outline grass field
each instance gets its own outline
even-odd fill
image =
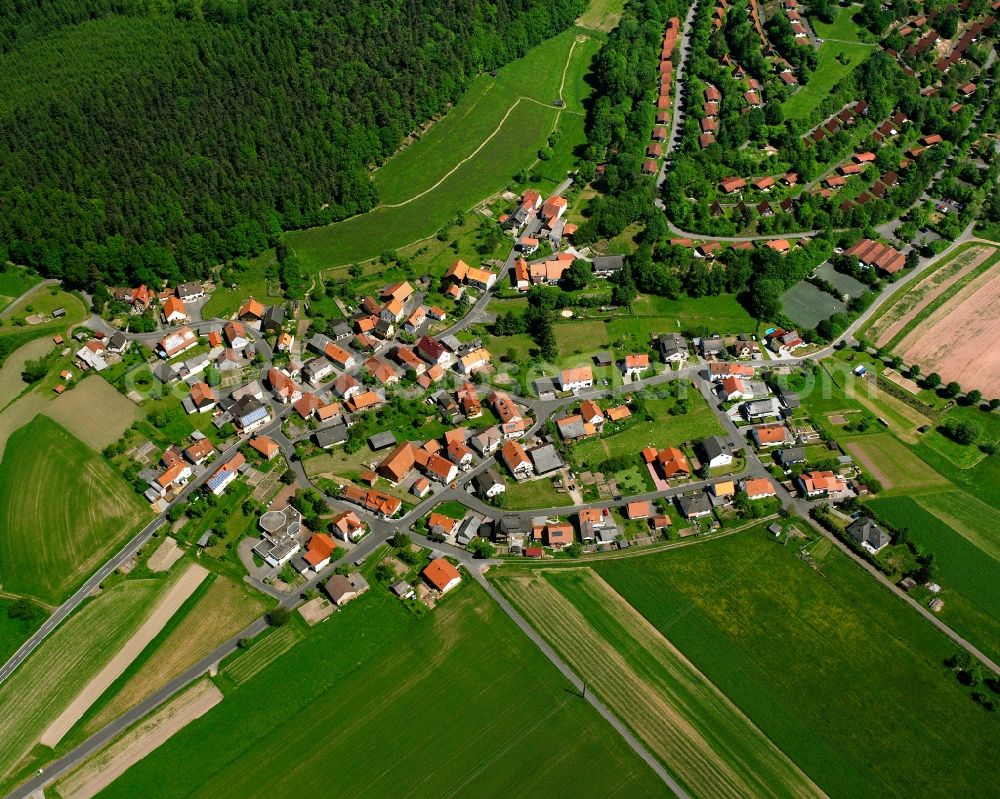
[[[452,110],[419,139],[391,159],[373,174],[381,204],[368,213],[328,226],[287,234],[287,241],[298,254],[305,269],[312,271],[366,259],[430,236],[462,210],[467,210],[504,187],[518,170],[532,165],[558,115],[552,104],[559,97],[565,69],[565,108],[559,116],[582,112],[583,77],[600,45],[600,34],[590,30],[585,41],[575,41],[582,31],[573,27],[535,47],[523,57],[499,70],[496,77],[479,75]]]
[[[30,603],[30,610],[33,615],[25,619],[15,618],[9,615],[9,612],[17,600],[0,597],[0,663],[5,662],[20,646],[24,641],[28,639],[41,624],[48,614],[45,610],[34,603]]]
[[[124,774],[102,796],[110,798],[156,794],[161,799],[199,794],[218,797],[303,796],[336,788],[338,796],[469,796],[574,795],[600,797],[668,796],[667,789],[578,695],[477,585],[463,585],[432,613],[416,618],[379,586],[310,632],[308,645],[296,646],[246,682],[228,691],[224,701]]]
[[[983,552],[1000,562],[1000,510],[984,502],[976,496],[963,491],[950,490],[946,491],[919,493],[915,498],[920,505],[950,527]]]
[[[852,5],[845,7],[841,6],[837,11],[837,16],[832,24],[822,21],[815,15],[810,16],[809,21],[817,37],[825,39],[832,38],[852,42],[860,42],[858,25],[853,21],[853,16],[862,9],[860,5]]]
[[[265,598],[222,576],[218,576],[185,615],[167,633],[163,639],[99,712],[86,722],[86,730],[93,733],[125,712],[241,630],[266,610]]]
[[[571,496],[567,493],[561,493],[556,490],[551,479],[541,478],[540,479],[517,483],[509,479],[505,496],[505,507],[514,510],[522,510],[574,504]]]
[[[835,37],[843,41],[824,41],[819,50],[819,61],[807,84],[789,97],[782,106],[786,118],[805,118],[816,109],[829,95],[834,86],[864,61],[872,53],[872,46],[856,42],[857,35],[852,36],[843,29],[855,26],[849,17],[854,13],[854,9],[841,9],[834,26],[840,29],[841,36]],[[843,16],[847,16],[847,22],[842,21]]]
[[[144,414],[137,406],[99,376],[91,374],[81,380],[72,390],[54,398],[46,407],[46,414],[96,452],[100,452],[109,444],[117,441],[136,420],[143,418]]]
[[[46,728],[140,625],[165,584],[164,580],[131,580],[119,584],[88,604],[60,626],[32,656],[0,686],[0,786],[5,786]]]
[[[22,267],[3,262],[0,266],[0,312],[11,302],[42,280],[39,275],[30,273]]]
[[[831,262],[826,261],[813,271],[816,276],[828,281],[840,292],[849,295],[853,298],[859,297],[868,289],[866,285],[852,277],[836,270]]]
[[[202,307],[202,318],[207,319],[215,317],[228,318],[233,315],[247,298],[252,296],[266,305],[283,302],[279,284],[276,278],[269,281],[265,275],[268,268],[276,268],[276,258],[274,249],[270,249],[249,260],[247,268],[239,273],[237,281],[237,288],[217,287]]]
[[[675,416],[668,415],[666,409],[674,404],[668,400],[646,400],[646,407],[655,417],[653,421],[637,420],[619,432],[605,436],[593,436],[573,446],[572,457],[577,464],[586,468],[596,468],[598,464],[611,457],[622,455],[639,454],[644,447],[651,446],[661,448],[668,446],[678,446],[687,441],[696,441],[715,435],[724,435],[723,430],[714,413],[699,393],[693,389],[687,392],[691,402],[691,412]]]
[[[772,796],[776,797],[815,796],[821,792],[674,647],[589,568],[506,573],[496,578],[497,586],[621,720],[625,722],[693,795],[719,797]]]
[[[868,503],[879,515],[898,527],[908,528],[912,539],[925,551],[933,554],[940,573],[937,580],[942,586],[940,597],[946,602],[940,616],[946,623],[994,658],[1000,657],[1000,561],[960,534],[940,517],[954,518],[944,510],[968,497],[963,492],[953,491],[909,497],[876,498]],[[935,501],[944,495],[944,502]]]
[[[908,448],[890,433],[880,433],[851,439],[846,442],[847,449],[872,475],[881,482],[885,490],[906,493],[947,487],[947,481],[924,463]]]
[[[973,703],[941,663],[956,647],[833,547],[820,561],[821,575],[799,559],[793,547],[777,545],[762,529],[645,557],[595,563],[593,567],[829,795],[858,797],[988,795],[993,792],[993,758],[997,737],[996,719]]]
[[[101,458],[49,418],[39,415],[9,438],[0,467],[0,577],[4,590],[54,603],[61,601],[85,575],[92,573],[114,547],[128,537],[144,516],[143,506],[129,485],[108,467]]]
[[[576,23],[582,27],[597,29],[604,31],[609,31],[616,27],[620,19],[625,4],[623,0],[592,0],[588,7],[578,19]]]

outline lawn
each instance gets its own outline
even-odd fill
[[[0,686],[0,786],[7,788],[18,767],[22,773],[30,768],[22,760],[48,726],[142,623],[145,615],[155,602],[165,580],[125,580],[86,605],[54,631],[41,647]]]
[[[940,504],[933,501],[941,494],[930,494],[917,497],[876,498],[868,503],[877,514],[899,528],[907,528],[913,541],[924,551],[934,554],[939,575],[936,579],[942,586],[941,597],[946,604],[940,614],[942,620],[994,658],[1000,657],[1000,561],[989,555],[942,520],[943,513],[935,508]],[[944,504],[949,505],[967,496],[962,492],[945,492]]]
[[[339,796],[470,796],[573,795],[603,797],[668,796],[667,789],[578,695],[476,584],[465,584],[432,613],[416,618],[379,585],[309,633],[308,645],[295,646],[244,683],[228,690],[225,700],[124,774],[102,796],[110,798],[157,794],[160,799],[198,794],[218,797],[305,796],[329,791],[333,783]],[[531,752],[542,741],[558,742],[557,751]]]
[[[485,74],[477,77],[453,109],[417,140],[376,171],[373,178],[382,203],[370,212],[332,225],[288,234],[287,239],[308,271],[364,260],[431,236],[461,210],[467,210],[507,185],[517,170],[532,166],[558,115],[552,103],[559,98],[564,66],[570,62],[566,72],[565,109],[559,116],[582,112],[581,81],[600,45],[600,35],[591,31],[585,41],[575,42],[580,30],[572,28],[538,45],[521,58],[500,69],[495,78]]]
[[[573,504],[573,500],[568,493],[561,493],[557,491],[551,479],[540,478],[524,482],[516,482],[512,479],[507,480],[507,486],[504,507],[513,510],[521,510],[569,505]]]
[[[603,346],[607,339],[607,330],[605,325],[602,321],[592,320],[581,320],[556,323],[553,327],[560,359],[568,359],[575,355],[585,355],[585,361],[590,364],[590,359],[595,349]]]
[[[948,490],[933,492],[923,492],[915,496],[916,501],[925,509],[942,521],[980,550],[995,560],[1000,561],[1000,510],[988,504],[978,497],[965,491]]]
[[[86,309],[77,297],[58,290],[39,288],[13,309],[10,316],[4,318],[0,333],[0,366],[11,353],[25,344],[38,338],[64,333],[72,326],[83,320]],[[37,324],[20,326],[12,323],[11,319],[22,319],[31,313],[26,310],[29,304],[37,312],[48,312],[61,306],[66,308],[66,316]]]
[[[663,637],[589,568],[505,572],[496,576],[496,584],[527,619],[601,698],[641,739],[692,795],[718,797],[776,796],[813,797],[820,792],[763,734],[749,726],[745,717]]]
[[[119,545],[132,534],[146,515],[144,505],[129,485],[105,464],[99,456],[46,416],[40,415],[10,436],[0,467],[0,581],[6,591],[52,603],[59,603]]]
[[[698,441],[711,436],[725,434],[712,409],[698,392],[692,389],[687,392],[691,403],[691,409],[688,413],[672,416],[668,414],[668,409],[674,405],[672,400],[652,399],[646,401],[646,408],[655,418],[651,421],[638,418],[619,432],[605,436],[593,436],[573,446],[572,451],[573,460],[582,468],[593,469],[608,458],[624,455],[637,455],[646,447],[651,446],[660,449],[667,446],[677,446],[688,441]]]
[[[825,280],[832,284],[837,290],[854,298],[861,296],[868,288],[865,284],[850,276],[836,270],[831,262],[826,261],[817,268],[814,272],[816,276]]]
[[[751,719],[758,728],[830,795],[860,797],[990,795],[993,791],[996,719],[980,709],[941,664],[956,647],[835,548],[820,559],[821,575],[800,560],[794,545],[780,546],[761,530],[644,557],[594,563],[594,568]]]
[[[818,66],[810,77],[808,83],[783,102],[782,107],[786,118],[807,118],[830,94],[834,86],[864,61],[872,52],[873,46],[854,42],[825,41],[820,47]],[[843,64],[838,58],[843,59]]]
[[[757,323],[731,293],[694,298],[685,296],[675,300],[653,295],[641,295],[634,301],[629,315],[615,318],[608,325],[610,336],[615,339],[631,338],[640,349],[648,347],[650,333],[678,332],[694,335],[717,332],[721,334],[749,332],[756,330]]]
[[[817,37],[825,39],[832,38],[852,42],[859,42],[859,26],[853,21],[853,16],[861,10],[861,5],[840,6],[833,24],[824,22],[815,15],[809,16],[809,22]]]

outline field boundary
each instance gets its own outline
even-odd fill
[[[42,745],[54,748],[86,712],[123,673],[157,635],[200,584],[209,574],[208,570],[197,564],[191,564],[173,583],[152,609],[145,621],[49,726],[39,740]]]

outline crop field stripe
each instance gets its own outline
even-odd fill
[[[289,650],[303,637],[303,633],[295,626],[289,625],[267,635],[264,640],[251,646],[250,650],[234,659],[224,670],[236,683],[241,684],[247,681],[263,670]]]
[[[548,641],[564,656],[589,686],[593,686],[620,718],[633,729],[685,785],[690,786],[698,795],[725,796],[814,796],[822,793],[769,742],[668,642],[636,619],[636,613],[593,572],[585,569],[589,592],[604,595],[605,609],[633,640],[633,648],[641,648],[656,659],[665,673],[655,679],[641,676],[622,654],[609,644],[577,609],[541,572],[500,578],[497,583]],[[725,734],[720,732],[719,722],[728,722],[725,733],[743,735],[756,732],[763,747],[757,766],[787,766],[788,771],[779,778],[777,770],[763,779],[734,751],[723,752]],[[695,725],[693,718],[706,722],[706,704],[713,706],[716,724]]]
[[[1000,511],[966,492],[958,490],[932,493],[923,493],[913,498],[918,504],[994,560],[1000,561]]]

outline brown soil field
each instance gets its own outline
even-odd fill
[[[213,683],[206,679],[197,683],[191,688],[165,705],[120,738],[93,755],[57,784],[59,794],[65,799],[90,799],[110,784],[134,764],[149,754],[190,723],[206,713],[223,699],[223,695]]]
[[[1000,396],[1000,347],[994,345],[1000,336],[1000,270],[991,269],[966,286],[904,338],[895,350],[908,363],[917,363],[925,373],[937,372],[945,383],[956,380],[967,391],[973,388],[979,389],[988,397]]]
[[[162,642],[152,657],[144,663],[100,712],[86,723],[87,732],[95,732],[127,711],[245,627],[265,610],[264,603],[228,578],[218,576],[185,617]]]
[[[90,447],[99,452],[109,444],[119,439],[133,422],[143,416],[142,411],[98,375],[90,375],[85,378],[73,389],[55,398],[47,407],[46,413]]]
[[[994,254],[995,248],[984,246],[974,246],[964,251],[948,264],[912,286],[906,292],[884,315],[873,324],[869,331],[877,346],[883,346],[894,338],[903,328],[936,299]]]
[[[174,538],[167,536],[148,559],[147,565],[150,570],[155,573],[167,571],[171,568],[173,564],[183,556],[184,550],[180,548]]]
[[[78,721],[83,715],[118,678],[160,631],[208,574],[207,569],[192,563],[170,587],[153,609],[150,615],[128,641],[64,710],[42,735],[40,744],[54,748]]]
[[[602,608],[634,642],[632,649],[640,648],[657,663],[653,672],[640,672],[604,638],[583,614],[535,569],[529,574],[504,574],[499,583],[532,625],[541,633],[622,721],[628,725],[694,795],[718,797],[820,797],[824,793],[740,712],[692,663],[596,574],[588,569],[573,569],[586,579],[588,595],[599,597]]]
[[[323,597],[316,597],[301,606],[299,612],[305,622],[311,626],[316,624],[326,619],[336,611],[336,606],[331,602]]]

